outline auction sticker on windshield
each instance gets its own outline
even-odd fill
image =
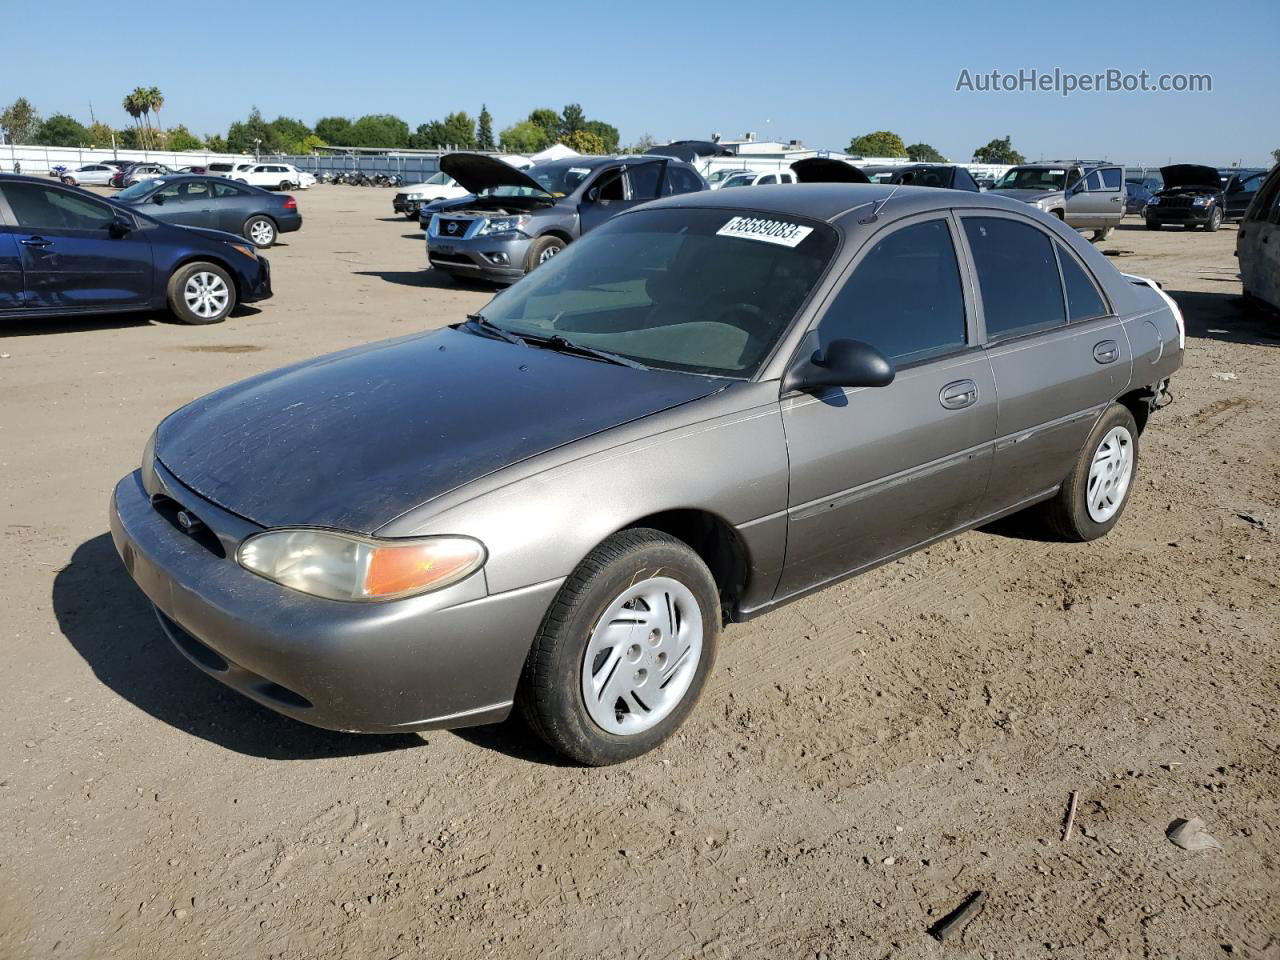
[[[799,224],[761,218],[738,216],[732,218],[717,231],[717,235],[767,242],[794,248],[812,232],[813,228]]]

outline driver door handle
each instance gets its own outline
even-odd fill
[[[43,248],[51,245],[51,241],[45,239],[39,236],[34,236],[20,240],[20,243],[28,247]]]
[[[1096,361],[1101,364],[1107,364],[1113,362],[1118,359],[1119,354],[1117,341],[1112,340],[1105,340],[1096,344],[1093,349],[1093,356]]]
[[[978,397],[978,386],[973,380],[959,380],[947,384],[940,390],[939,401],[944,408],[951,410],[961,409],[970,406],[976,402]]]

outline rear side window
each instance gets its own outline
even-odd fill
[[[966,345],[966,316],[958,264],[949,228],[944,220],[933,220],[901,228],[875,244],[851,274],[825,314],[819,328],[819,341],[824,350],[834,339],[857,339],[873,345],[897,366],[957,351]]]
[[[667,182],[666,193],[671,194],[679,194],[700,191],[701,185],[696,174],[686,168],[674,166],[669,166],[667,172]]]
[[[1032,226],[1005,218],[964,218],[964,228],[978,275],[988,339],[994,341],[1050,328],[1066,322],[1063,294],[1053,244],[1048,236]]]
[[[770,174],[762,177],[756,181],[756,185],[760,185],[773,184],[777,183],[777,179],[776,175]]]
[[[247,192],[227,183],[218,182],[213,184],[212,187],[214,197],[229,197],[246,195]]]
[[[1277,208],[1277,200],[1280,195],[1280,165],[1271,172],[1271,173],[1251,203],[1245,217],[1245,221],[1267,221]]]
[[[1106,316],[1109,312],[1104,300],[1090,277],[1074,256],[1062,244],[1054,244],[1059,259],[1066,293],[1069,319],[1073,322]]]
[[[37,184],[9,183],[4,185],[3,190],[19,226],[34,229],[103,230],[115,219],[111,208],[85,197]]]
[[[958,167],[954,171],[953,188],[978,192],[978,186],[974,179],[967,169]]]

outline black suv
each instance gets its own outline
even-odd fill
[[[1220,175],[1215,168],[1193,164],[1178,164],[1160,168],[1164,186],[1151,197],[1144,210],[1146,229],[1157,230],[1164,225],[1179,225],[1190,229],[1197,228],[1212,232],[1219,230],[1226,216],[1224,191]]]

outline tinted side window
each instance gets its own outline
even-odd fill
[[[228,183],[219,182],[212,184],[214,197],[231,197],[245,195],[246,192]]]
[[[966,344],[965,307],[958,265],[949,229],[944,220],[933,220],[901,228],[880,241],[865,255],[833,301],[818,329],[823,350],[832,340],[844,338],[861,340],[874,346],[897,366],[955,351]]]
[[[1107,315],[1110,312],[1092,280],[1073,255],[1060,244],[1054,244],[1060,263],[1066,292],[1069,318],[1073,322]]]
[[[1122,171],[1118,168],[1106,168],[1099,171],[1101,176],[1104,188],[1108,190],[1116,190],[1120,189],[1122,181]]]
[[[1087,191],[1099,191],[1103,189],[1102,186],[1101,176],[1099,171],[1095,171],[1088,176],[1085,181],[1084,188]]]
[[[37,184],[9,183],[2,188],[19,226],[35,229],[64,229],[103,230],[115,219],[111,208],[85,197]]]
[[[967,169],[958,167],[954,170],[954,175],[953,188],[978,192],[978,186],[972,176]]]
[[[774,184],[777,183],[777,179],[776,175],[770,174],[762,177],[756,181],[756,185]]]
[[[698,191],[702,188],[697,177],[693,172],[683,167],[669,166],[667,172],[667,179],[666,194],[678,194]]]
[[[631,185],[632,200],[647,200],[656,198],[659,194],[659,190],[663,164],[659,163],[647,163],[629,169],[628,174]]]
[[[1016,221],[1000,218],[964,218],[964,228],[979,278],[988,338],[994,340],[1016,336],[1066,323],[1063,294],[1051,239],[1038,229]]]

